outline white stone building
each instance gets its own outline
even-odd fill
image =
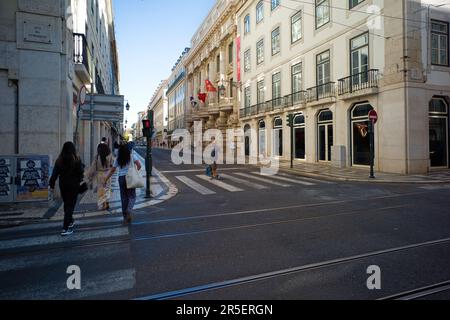
[[[167,95],[167,80],[163,80],[160,84],[154,94],[148,107],[148,109],[154,111],[154,125],[155,137],[153,142],[156,147],[161,146],[168,147],[168,117],[169,111]]]
[[[287,123],[288,115],[294,115],[294,158],[299,162],[317,163],[321,162],[346,167],[367,167],[369,163],[368,112],[373,109],[378,112],[379,120],[375,128],[376,169],[380,171],[406,174],[425,173],[435,168],[449,168],[449,113],[450,93],[449,38],[450,6],[440,1],[401,0],[395,1],[371,0],[319,0],[311,1],[277,0],[268,1],[243,0],[237,10],[238,32],[241,43],[241,75],[243,83],[240,117],[242,128],[248,133],[246,139],[246,154],[250,152],[250,128],[258,130],[258,153],[289,160],[291,156],[291,133]]]
[[[118,65],[113,22],[112,0],[1,0],[0,5],[0,97],[0,134],[4,143],[1,154],[29,154],[50,155],[55,160],[64,142],[73,141],[76,124],[78,93],[83,84],[90,90],[90,83],[95,83],[95,93],[118,94]],[[88,125],[80,124],[80,151],[84,162],[89,163],[91,142]],[[103,136],[111,137],[111,123],[96,123],[93,144],[97,145]],[[115,131],[120,131],[120,125],[116,125]]]

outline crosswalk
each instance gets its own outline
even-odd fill
[[[190,189],[203,196],[213,195],[224,191],[232,193],[244,192],[250,190],[266,190],[272,188],[288,188],[296,186],[312,187],[324,184],[335,184],[331,182],[312,179],[295,176],[283,173],[271,176],[269,175],[263,175],[259,172],[229,172],[220,174],[221,179],[219,180],[213,179],[205,175],[181,176],[174,176],[177,180]]]
[[[76,221],[75,233],[69,237],[62,237],[58,234],[61,230],[61,222],[52,222],[22,226],[10,229],[0,230],[0,282],[2,286],[0,293],[0,300],[12,300],[95,299],[105,295],[116,294],[118,298],[125,298],[136,286],[136,273],[133,263],[130,241],[130,229],[122,224],[123,218],[118,216],[106,216],[101,218],[87,219]],[[81,290],[72,290],[66,285],[69,277],[68,270],[69,266],[79,266],[81,274]]]

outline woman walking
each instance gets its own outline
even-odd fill
[[[53,191],[55,188],[56,181],[59,177],[59,184],[62,198],[64,202],[64,221],[63,230],[61,234],[63,236],[67,236],[73,233],[74,224],[73,213],[75,209],[80,188],[80,184],[83,179],[83,166],[81,161],[77,155],[75,145],[71,142],[66,142],[64,145],[60,155],[55,163],[52,176],[49,182],[50,187]]]
[[[109,210],[110,206],[109,202],[111,197],[111,183],[104,184],[105,179],[107,176],[113,165],[113,157],[110,149],[107,144],[100,144],[97,151],[98,153],[88,172],[89,181],[91,182],[96,178],[97,194],[97,205],[99,210]]]
[[[129,148],[127,144],[125,144],[120,146],[118,153],[118,156],[114,163],[113,167],[108,174],[105,179],[104,183],[106,184],[110,179],[115,172],[118,171],[120,191],[122,207],[122,211],[125,223],[130,223],[132,219],[131,213],[135,204],[136,198],[136,189],[127,189],[126,177],[129,169],[131,165],[136,165],[137,169],[140,170],[142,166],[138,159],[133,155]]]

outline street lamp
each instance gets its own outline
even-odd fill
[[[126,107],[125,107],[128,112],[130,110],[130,106],[128,102],[127,101]]]

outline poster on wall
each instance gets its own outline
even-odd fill
[[[4,199],[8,200],[12,198],[12,194],[13,190],[11,189],[11,185],[10,183],[12,175],[12,170],[11,159],[9,158],[0,158],[0,200]]]
[[[20,186],[17,186],[17,192],[16,201],[22,202],[23,201],[41,201],[48,200],[49,196],[49,186],[50,160],[48,156],[27,156],[17,158],[17,176],[20,177]]]

